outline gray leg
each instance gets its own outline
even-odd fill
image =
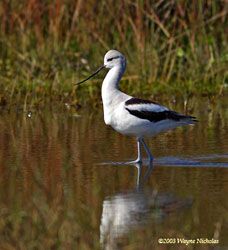
[[[153,161],[153,157],[150,151],[150,150],[146,144],[143,138],[141,138],[141,142],[144,147],[149,159],[149,163],[151,163]]]
[[[129,162],[129,163],[133,164],[137,164],[142,163],[142,159],[141,148],[141,138],[137,138],[137,149],[138,155],[136,160]]]
[[[141,163],[142,161],[141,145],[141,139],[139,138],[137,138],[137,148],[138,156],[136,160],[137,163]]]

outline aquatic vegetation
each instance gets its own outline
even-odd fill
[[[164,95],[181,96],[185,99],[192,95],[200,94],[212,97],[223,93],[227,85],[227,7],[227,1],[148,1],[99,1],[90,0],[85,3],[81,0],[76,1],[68,0],[51,2],[34,0],[20,1],[0,1],[0,106],[22,103],[24,108],[40,106],[47,102],[66,102],[78,107],[88,101],[97,105],[100,101],[100,85],[91,83],[83,87],[75,88],[72,84],[88,75],[93,69],[102,64],[103,55],[109,48],[117,48],[128,57],[128,68],[124,81],[123,88],[133,94],[140,93],[145,96],[154,97]],[[101,82],[101,76],[95,82]]]

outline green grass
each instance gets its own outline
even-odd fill
[[[126,55],[128,61],[128,65],[122,87],[124,91],[150,98],[171,96],[187,98],[193,95],[206,95],[210,97],[216,97],[223,93],[227,85],[227,64],[228,60],[227,33],[227,3],[223,1],[183,1],[125,1],[98,1],[90,0],[85,3],[80,0],[76,3],[72,0],[49,2],[41,2],[37,0],[21,1],[12,0],[0,2],[0,106],[6,106],[23,105],[24,108],[31,107],[41,107],[48,102],[62,103],[66,102],[77,107],[86,103],[93,103],[97,105],[100,101],[100,84],[96,83],[102,81],[103,73],[86,85],[77,88],[72,84],[85,77],[102,64],[104,55],[108,49],[116,48]]]

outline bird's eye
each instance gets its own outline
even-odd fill
[[[120,58],[118,57],[120,56],[117,56],[107,59],[108,62],[113,60],[114,59]]]

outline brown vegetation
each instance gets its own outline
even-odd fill
[[[40,105],[46,100],[68,101],[72,104],[79,104],[91,97],[97,104],[100,85],[90,84],[84,87],[76,89],[72,86],[78,79],[86,76],[102,63],[103,56],[108,49],[115,48],[123,52],[128,60],[128,70],[126,74],[123,88],[133,94],[141,92],[149,97],[162,94],[180,95],[186,97],[198,93],[210,96],[222,93],[227,84],[227,40],[228,26],[227,17],[228,5],[227,1],[200,0],[188,1],[181,0],[177,1],[152,0],[140,1],[123,0],[119,1],[67,0],[44,1],[36,0],[12,1],[4,0],[0,3],[0,105],[20,103],[31,105]]]

